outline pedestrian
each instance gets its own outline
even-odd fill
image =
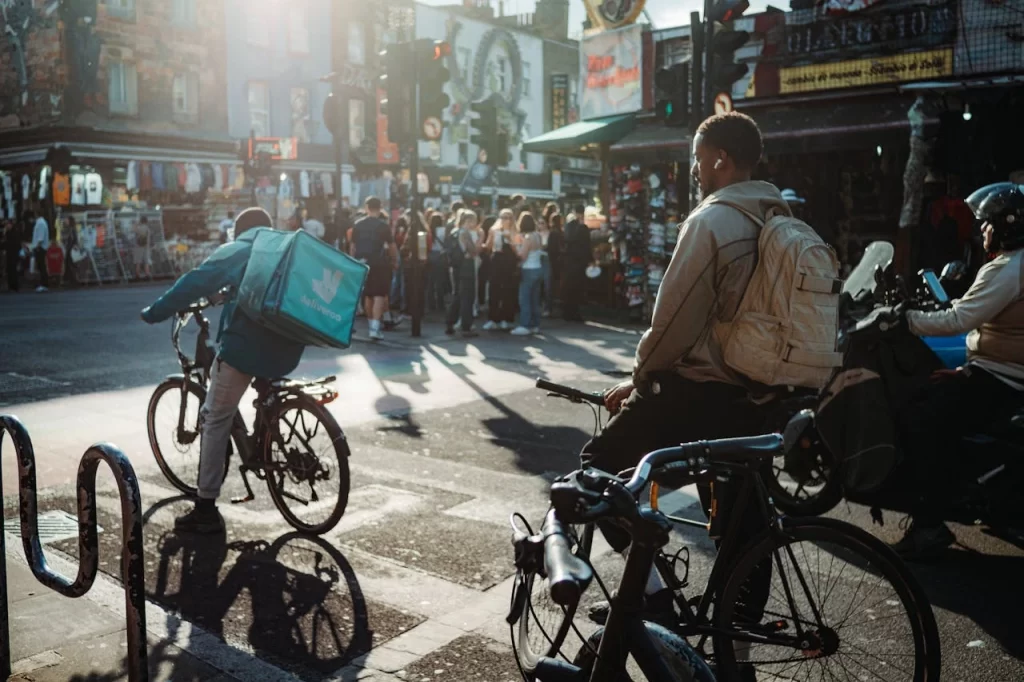
[[[302,230],[322,241],[324,240],[326,233],[326,228],[323,222],[314,218],[308,218],[302,222]]]
[[[585,208],[581,203],[573,207],[573,213],[568,216],[568,222],[565,227],[565,252],[563,277],[563,316],[566,321],[583,322],[580,307],[586,285],[586,270],[591,260],[592,254],[589,230],[585,224]]]
[[[49,226],[46,220],[41,215],[37,217],[32,211],[26,211],[25,220],[26,225],[34,222],[30,251],[34,260],[39,276],[39,283],[36,292],[48,292],[48,280],[46,260],[46,253],[50,243]]]
[[[445,290],[448,277],[444,247],[445,235],[445,222],[443,214],[435,211],[429,219],[431,245],[428,256],[427,271],[427,285],[425,303],[428,312],[444,311]]]
[[[80,249],[76,221],[73,215],[68,214],[63,221],[63,228],[61,232],[64,247],[63,251],[64,265],[64,281],[67,286],[74,287],[78,286],[77,269],[77,265],[74,260],[72,254],[76,252]]]
[[[469,209],[461,209],[457,216],[457,226],[452,235],[453,246],[449,250],[450,265],[452,270],[453,294],[446,320],[446,334],[450,336],[455,334],[455,323],[459,322],[463,338],[469,338],[477,336],[473,329],[474,315],[473,311],[476,288],[476,265],[478,252],[483,244],[474,237],[478,219],[477,214]]]
[[[490,296],[488,314],[489,320],[482,328],[489,331],[500,329],[504,331],[511,329],[515,320],[516,304],[518,293],[518,259],[515,249],[516,230],[513,209],[507,208],[501,210],[497,221],[490,227],[484,248],[491,253],[491,273]]]
[[[491,253],[486,247],[486,242],[491,228],[496,222],[496,216],[487,216],[483,220],[478,230],[482,247],[479,254],[479,263],[477,271],[477,294],[475,316],[480,315],[486,307],[488,311],[493,298],[491,283],[492,278]]]
[[[543,280],[543,268],[541,260],[542,246],[535,219],[530,213],[524,212],[520,217],[518,223],[518,234],[517,254],[522,266],[519,289],[520,324],[510,333],[518,337],[540,333],[541,303],[541,291]]]
[[[364,309],[368,318],[369,336],[372,340],[382,340],[381,323],[385,309],[393,272],[397,258],[397,251],[391,229],[381,214],[382,205],[379,198],[372,196],[367,198],[365,205],[367,215],[354,224],[349,241],[350,255],[355,258],[369,265],[370,271],[364,285]]]
[[[525,195],[521,194],[515,194],[510,199],[510,206],[514,215],[514,220],[518,222],[520,216],[525,212],[529,210],[529,207]]]
[[[542,304],[543,306],[542,317],[550,317],[551,311],[551,300],[552,276],[550,259],[547,251],[550,235],[549,223],[545,217],[541,217],[537,219],[537,232],[541,238],[542,249],[540,254],[542,266]]]
[[[5,253],[4,259],[6,270],[6,276],[9,292],[19,292],[19,284],[21,264],[21,253],[23,248],[22,231],[18,225],[13,220],[5,220],[3,227],[3,245]]]
[[[134,233],[135,245],[133,251],[133,259],[135,264],[136,278],[141,280],[144,276],[151,279],[150,263],[151,264],[150,248],[151,242],[151,234],[147,216],[142,216],[135,227]]]
[[[225,218],[220,223],[218,229],[219,231],[220,243],[223,244],[233,241],[234,221],[235,215],[234,211],[229,210]]]
[[[556,301],[562,298],[562,277],[565,252],[565,235],[563,229],[563,217],[560,213],[556,212],[549,217],[549,233],[546,251],[550,267],[550,285],[547,290],[547,303],[549,314],[554,315]]]

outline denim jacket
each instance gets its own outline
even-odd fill
[[[261,378],[276,378],[285,376],[296,369],[305,347],[259,325],[244,314],[236,311],[236,301],[233,295],[224,305],[217,337],[220,347],[218,357],[239,371]],[[212,296],[226,286],[231,286],[236,293],[244,275],[252,245],[259,229],[250,229],[235,241],[221,246],[197,268],[180,277],[174,285],[154,303],[142,311],[143,320],[152,324],[168,319],[200,298]]]

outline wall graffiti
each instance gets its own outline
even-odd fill
[[[0,128],[16,127],[49,120],[60,116],[63,97],[57,74],[60,46],[58,20],[63,0],[47,0],[41,3],[33,0],[0,0]]]
[[[29,81],[26,54],[27,50],[26,39],[34,16],[31,0],[0,0],[0,17],[3,21],[4,27],[3,31],[14,57],[14,62],[17,72],[20,91],[20,106],[24,107],[28,104],[29,94]]]

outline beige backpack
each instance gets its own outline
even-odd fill
[[[839,264],[834,251],[804,222],[791,216],[769,214],[766,221],[735,204],[719,201],[739,210],[761,227],[758,242],[758,261],[733,321],[717,323],[714,332],[721,346],[725,363],[734,370],[754,381],[768,386],[794,386],[823,389],[835,369],[842,365],[842,354],[836,352],[838,328],[838,303],[842,282],[839,276]]]

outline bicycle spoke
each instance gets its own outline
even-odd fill
[[[874,671],[868,668],[854,658],[850,659],[858,666],[870,674],[874,677],[885,682],[891,682],[888,677],[883,677]],[[840,657],[844,654],[839,653]]]

